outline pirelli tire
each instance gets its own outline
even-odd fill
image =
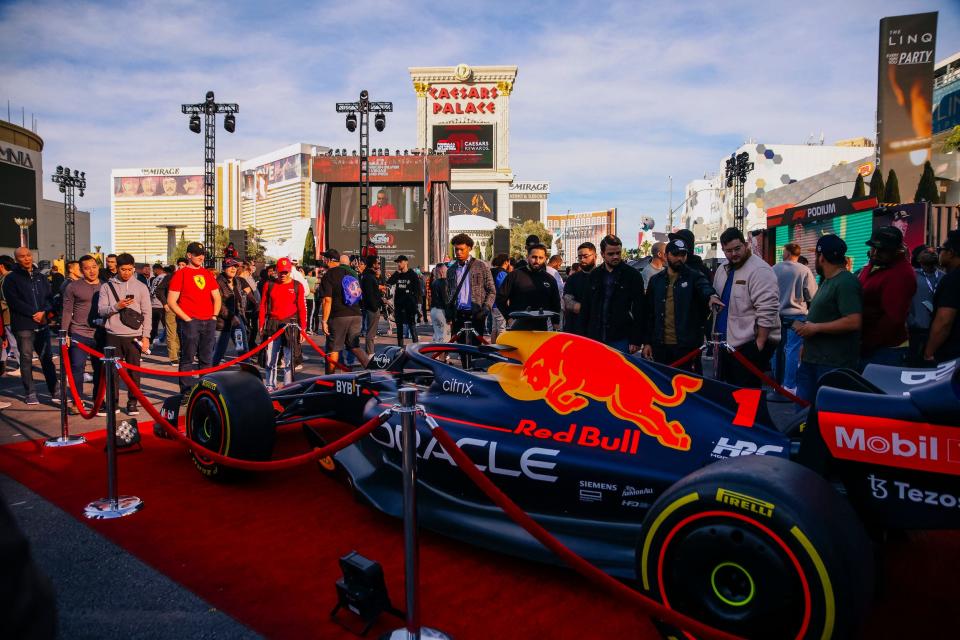
[[[847,638],[855,635],[874,591],[873,545],[851,506],[819,475],[792,461],[775,457],[750,455],[723,460],[698,470],[674,484],[657,500],[646,516],[637,551],[637,573],[640,589],[665,604],[710,625],[746,638],[816,638]]]
[[[186,410],[186,434],[191,440],[216,453],[238,459],[265,462],[271,458],[276,434],[273,407],[269,396],[261,380],[243,371],[224,371],[205,376],[191,391]],[[213,480],[228,480],[242,475],[242,471],[212,461],[201,454],[190,450],[194,464],[203,475]]]

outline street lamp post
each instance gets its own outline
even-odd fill
[[[14,221],[20,228],[20,246],[29,248],[29,228],[35,220],[31,218],[15,218]]]
[[[392,102],[371,102],[367,91],[362,89],[359,101],[350,103],[336,103],[336,109],[337,113],[346,113],[346,129],[351,132],[357,130],[359,123],[360,163],[360,173],[359,177],[360,191],[360,252],[362,256],[369,243],[369,116],[371,112],[375,113],[375,127],[377,131],[384,131],[386,119],[384,114],[393,110]]]
[[[76,259],[75,218],[76,214],[75,190],[79,190],[79,196],[83,198],[86,187],[85,173],[77,170],[71,171],[69,167],[57,166],[56,171],[51,180],[59,185],[59,191],[64,194],[65,245],[64,256],[68,262]]]
[[[742,232],[744,228],[745,219],[744,198],[744,187],[748,173],[754,169],[754,163],[749,161],[749,156],[746,151],[739,154],[732,154],[726,161],[725,170],[726,184],[727,188],[734,187],[733,205],[734,209],[734,226]]]
[[[215,186],[216,154],[215,145],[216,113],[225,113],[224,127],[227,132],[233,133],[235,129],[235,115],[239,110],[237,103],[216,103],[213,91],[207,91],[204,102],[195,104],[182,104],[182,113],[190,115],[189,124],[190,131],[199,134],[201,130],[201,113],[204,117],[203,125],[205,146],[204,179],[204,242],[206,246],[206,267],[213,267],[217,253],[216,241]]]

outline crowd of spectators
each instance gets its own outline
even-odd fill
[[[305,333],[321,336],[328,354],[327,373],[339,365],[366,364],[386,323],[394,322],[397,345],[419,340],[419,326],[429,324],[434,341],[458,340],[477,344],[510,328],[560,330],[592,338],[617,350],[702,373],[701,355],[689,356],[712,336],[739,352],[739,357],[721,348],[717,372],[728,383],[743,387],[762,386],[753,369],[772,372],[789,391],[811,401],[821,375],[840,367],[860,370],[869,363],[928,367],[960,356],[960,231],[951,231],[940,247],[917,247],[909,256],[897,227],[881,227],[870,236],[868,264],[852,274],[846,242],[834,234],[818,238],[814,265],[806,265],[799,244],[785,244],[781,261],[772,267],[754,253],[740,231],[730,227],[719,238],[726,261],[713,274],[694,252],[694,234],[685,229],[668,235],[669,242],[653,244],[650,261],[640,270],[624,261],[622,242],[613,235],[577,246],[576,261],[567,268],[536,236],[529,237],[521,260],[498,254],[489,264],[473,256],[474,240],[462,233],[452,238],[453,259],[430,268],[413,268],[405,255],[396,256],[394,273],[385,279],[380,257],[342,256],[334,249],[323,252],[321,265],[307,269],[288,257],[257,270],[234,251],[224,257],[219,274],[205,268],[206,248],[194,241],[175,265],[137,265],[129,253],[107,255],[103,266],[90,254],[65,264],[65,273],[41,274],[26,247],[0,259],[0,304],[4,325],[0,372],[21,377],[26,405],[39,404],[32,364],[37,358],[52,402],[59,402],[58,376],[53,359],[51,327],[65,329],[72,373],[80,395],[93,395],[102,379],[99,359],[86,371],[87,355],[78,344],[99,350],[113,345],[119,358],[134,365],[159,345],[165,345],[168,364],[187,374],[222,363],[231,347],[238,356],[284,329],[261,355],[268,390],[290,384],[305,358],[300,347]],[[178,378],[184,395],[197,381],[193,375]],[[125,413],[137,416],[137,401],[128,393]],[[6,360],[20,364],[7,372]],[[110,391],[119,403],[119,388]]]

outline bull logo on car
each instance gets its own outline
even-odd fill
[[[542,332],[505,332],[497,342],[515,347],[523,359],[523,365],[499,363],[490,367],[489,372],[496,376],[503,390],[513,398],[524,401],[543,400],[557,413],[565,415],[587,408],[591,400],[604,403],[611,414],[622,420],[634,423],[645,434],[655,438],[664,446],[685,451],[690,449],[691,439],[680,422],[667,420],[664,408],[677,406],[683,402],[687,394],[701,389],[702,379],[678,373],[671,380],[671,391],[665,393],[641,370],[618,351],[580,336]]]

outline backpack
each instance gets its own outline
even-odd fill
[[[341,281],[344,305],[349,306],[354,306],[362,300],[362,290],[359,282],[357,278],[348,272]]]

